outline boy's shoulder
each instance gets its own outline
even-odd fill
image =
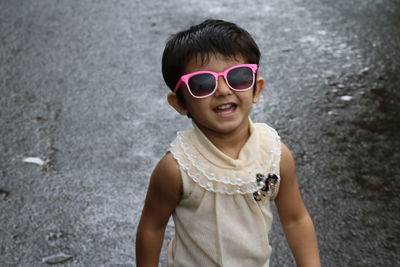
[[[171,152],[169,150],[160,160],[154,170],[156,171],[160,171],[161,173],[165,175],[172,176],[180,175],[179,168]]]
[[[151,179],[157,184],[161,185],[163,187],[168,190],[167,188],[176,190],[177,188],[180,192],[182,186],[181,181],[181,176],[178,164],[170,152],[167,152],[161,159],[156,166],[153,171]]]

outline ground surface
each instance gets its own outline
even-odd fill
[[[167,92],[160,73],[160,59],[165,40],[172,33],[210,17],[231,20],[251,31],[263,52],[261,71],[267,78],[266,90],[260,103],[255,106],[252,116],[255,121],[266,122],[275,127],[292,151],[297,161],[299,181],[305,202],[314,220],[318,233],[323,266],[398,266],[400,261],[399,241],[400,149],[400,2],[395,0],[379,1],[367,0],[305,1],[287,0],[255,1],[58,1],[42,0],[30,1],[0,0],[0,266],[41,266],[51,256],[61,253],[54,261],[66,261],[61,266],[135,266],[134,250],[135,234],[151,170],[175,136],[176,130],[190,128],[190,122],[167,106],[165,98]],[[271,240],[274,248],[271,266],[295,266],[276,219]],[[38,157],[49,160],[44,167],[22,162],[27,157]],[[167,230],[166,241],[170,239],[173,233],[171,223]]]

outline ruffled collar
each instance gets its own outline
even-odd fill
[[[180,166],[192,180],[208,191],[226,194],[249,194],[261,189],[263,185],[258,184],[256,179],[259,174],[267,175],[269,173],[275,173],[279,172],[277,166],[280,156],[280,145],[279,137],[274,130],[265,124],[253,124],[250,119],[250,137],[242,148],[238,159],[234,159],[228,156],[221,151],[213,144],[207,138],[195,124],[192,130],[182,132],[178,132],[177,138],[171,145],[171,151]]]

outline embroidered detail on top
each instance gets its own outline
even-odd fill
[[[273,199],[276,195],[279,188],[280,181],[280,177],[278,175],[269,173],[267,177],[260,173],[256,173],[256,183],[259,185],[263,186],[262,188],[257,191],[253,193],[253,196],[256,201],[260,201],[268,197]]]

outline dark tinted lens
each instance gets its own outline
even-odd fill
[[[243,90],[248,89],[252,86],[254,77],[251,69],[247,67],[239,67],[241,68],[236,68],[228,72],[227,77],[229,85],[233,88],[237,90]]]
[[[209,74],[199,74],[190,78],[188,82],[189,86],[189,90],[191,91],[193,95],[201,97],[209,94],[214,90],[215,86],[215,79],[213,75]]]

